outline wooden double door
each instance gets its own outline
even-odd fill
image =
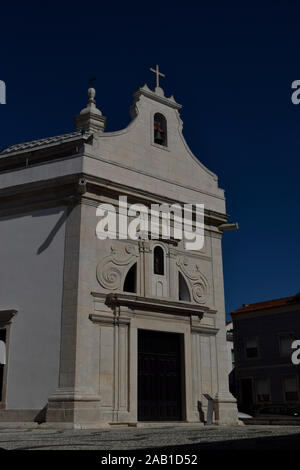
[[[138,330],[138,421],[177,421],[183,419],[182,407],[183,391],[183,335],[179,334],[160,332],[149,330]]]

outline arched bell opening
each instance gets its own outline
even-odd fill
[[[166,119],[162,114],[158,113],[157,112],[154,116],[154,143],[164,146],[167,146],[167,123]]]

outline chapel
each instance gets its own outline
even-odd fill
[[[94,87],[89,89],[87,106],[75,117],[75,132],[10,146],[0,153],[0,422],[37,422],[44,426],[70,427],[74,428],[108,426],[115,424],[136,425],[154,422],[181,422],[202,424],[207,420],[208,399],[214,402],[214,424],[237,424],[237,403],[229,391],[222,258],[222,235],[230,226],[226,212],[224,192],[219,186],[217,176],[201,163],[201,156],[195,156],[184,139],[180,107],[173,96],[166,96],[159,81],[164,77],[157,66],[154,71],[157,85],[152,89],[145,85],[134,92],[128,127],[114,132],[106,132],[106,118],[96,104]],[[97,235],[99,205],[104,204],[120,212],[119,197],[126,196],[128,205],[141,204],[148,208],[153,204],[204,204],[204,244],[199,250],[187,250],[183,240],[144,233],[134,239],[125,236],[100,239]],[[170,225],[175,224],[175,217],[170,214]]]

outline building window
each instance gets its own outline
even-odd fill
[[[280,355],[284,357],[292,356],[291,355],[293,351],[293,350],[291,346],[292,342],[296,339],[294,335],[290,334],[283,334],[285,335],[280,335],[279,341],[280,343]]]
[[[160,246],[156,246],[154,249],[154,258],[153,256],[154,264],[154,274],[160,275],[164,275],[164,251]]]
[[[137,269],[137,263],[131,266],[131,267],[128,271],[125,279],[123,288],[124,292],[135,293],[136,293],[136,287]]]
[[[165,118],[162,114],[158,113],[157,112],[154,116],[154,143],[164,146],[167,146],[167,123]]]
[[[258,356],[258,342],[256,338],[253,338],[246,340],[246,348],[245,350],[246,354],[246,358],[257,358]]]
[[[270,384],[269,379],[261,378],[260,379],[256,379],[256,388],[257,402],[260,403],[265,402],[269,402],[270,400]]]
[[[185,301],[190,302],[191,300],[189,289],[186,281],[181,273],[179,272],[178,278],[179,282],[179,300],[181,301]]]
[[[283,382],[284,390],[284,395],[285,401],[298,401],[299,399],[298,383],[298,379],[296,376],[294,377],[285,378]]]

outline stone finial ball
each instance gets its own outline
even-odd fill
[[[94,88],[89,88],[88,91],[88,96],[93,99],[95,96],[96,92]]]

